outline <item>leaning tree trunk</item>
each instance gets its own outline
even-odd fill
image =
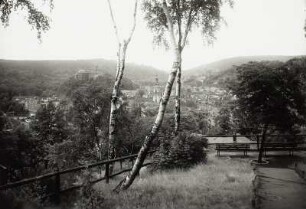
[[[265,125],[263,130],[262,132],[261,143],[259,151],[258,159],[258,163],[262,163],[262,158],[264,150],[266,137],[267,127],[267,125]]]
[[[120,190],[124,190],[128,188],[133,182],[140,170],[148,152],[152,141],[157,135],[162,123],[167,104],[169,100],[173,84],[179,68],[181,62],[179,50],[176,47],[175,52],[175,60],[173,63],[172,70],[170,74],[162,97],[159,104],[159,108],[158,113],[156,117],[155,122],[149,134],[146,136],[142,146],[139,152],[135,162],[130,173],[120,183],[114,190],[114,191],[119,192]]]
[[[129,35],[127,39],[122,42],[120,39],[119,34],[117,28],[116,21],[115,21],[110,0],[108,0],[108,4],[111,18],[112,20],[113,26],[117,40],[118,44],[117,63],[117,67],[114,86],[113,87],[111,102],[110,117],[109,122],[109,126],[108,149],[108,159],[112,159],[115,158],[116,154],[115,144],[116,140],[116,136],[117,128],[116,129],[117,117],[118,111],[120,107],[119,98],[120,86],[124,71],[125,67],[125,63],[126,53],[127,47],[130,42],[136,27],[136,17],[138,0],[135,0],[133,18],[133,25]],[[110,171],[112,171],[112,167],[111,165]]]
[[[180,104],[181,100],[181,63],[180,61],[176,77],[176,87],[175,104],[175,122],[174,133],[177,134],[178,134],[180,127],[180,121],[181,117],[180,116],[181,112],[181,108]],[[179,52],[180,59],[181,61],[181,49]]]
[[[117,63],[117,69],[114,86],[113,86],[111,102],[110,116],[109,123],[109,136],[108,141],[109,139],[108,146],[109,144],[108,151],[108,159],[112,159],[115,158],[116,154],[115,144],[116,140],[116,136],[117,128],[116,130],[117,116],[120,107],[119,98],[120,86],[122,79],[125,67],[125,61],[126,51],[127,45],[124,43],[123,45],[119,44],[118,55],[117,53],[118,58]]]
[[[151,144],[153,140],[157,135],[162,123],[166,108],[167,104],[169,100],[173,84],[179,68],[181,64],[180,50],[176,43],[174,35],[174,31],[172,21],[167,6],[166,0],[163,0],[163,10],[166,16],[168,25],[168,30],[173,50],[174,50],[174,60],[171,72],[168,78],[168,82],[167,83],[162,97],[159,104],[158,114],[157,115],[155,121],[149,134],[145,138],[142,146],[139,152],[131,171],[119,184],[113,191],[119,192],[120,190],[124,190],[128,188],[133,182],[139,172],[139,171],[142,166],[148,152]]]

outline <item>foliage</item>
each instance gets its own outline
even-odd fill
[[[27,18],[28,24],[32,26],[32,28],[37,30],[37,35],[40,40],[41,37],[41,32],[45,32],[46,31],[50,28],[49,24],[50,20],[43,12],[38,9],[37,8],[37,2],[34,3],[30,0],[15,0],[17,1],[9,0],[3,0],[5,1],[0,1],[0,18],[2,23],[6,26],[8,26],[11,13],[20,9],[26,11],[27,13]],[[49,2],[51,10],[53,7],[53,0],[43,0],[42,3]]]
[[[10,89],[9,89],[2,85],[1,87],[0,85],[0,115],[4,117],[5,117],[5,115],[13,112],[14,114],[20,116],[25,115],[29,114],[28,113],[27,109],[26,111],[23,105],[15,101],[14,100],[15,93]]]
[[[135,154],[140,148],[141,147],[143,138],[144,138],[149,130],[152,123],[152,118],[141,118],[141,114],[139,114],[138,108],[134,108],[130,111],[128,111],[123,107],[119,110],[118,117],[118,128],[121,130],[117,133],[117,137],[116,148],[118,156],[123,156],[133,154]]]
[[[37,135],[36,135],[43,143],[47,143],[52,145],[56,143],[62,142],[64,140],[68,137],[67,123],[65,120],[64,115],[64,111],[61,107],[61,106],[56,107],[53,103],[54,102],[47,102],[49,103],[45,106],[41,106],[37,112],[35,118],[34,122],[31,124],[33,129]]]
[[[37,183],[31,183],[33,184],[24,185],[20,188],[21,187],[10,189],[8,189],[0,192],[0,199],[1,207],[8,209],[26,208],[37,209],[41,208],[42,204],[41,197],[46,194],[44,186],[42,186]]]
[[[111,87],[115,80],[113,75],[106,73],[105,74],[97,76],[96,78],[85,81],[79,80],[73,77],[71,77],[64,81],[60,86],[59,91],[66,96],[71,97],[73,92],[74,91],[81,88],[82,86],[84,87],[92,85],[96,86],[96,88],[100,88],[104,91],[110,91],[111,93]],[[127,90],[131,90],[136,89],[137,85],[127,78],[123,78],[122,83],[122,87],[120,88]]]
[[[101,193],[100,192],[95,190],[90,183],[90,174],[86,169],[79,178],[83,186],[80,190],[79,189],[74,203],[73,208],[78,209],[90,209],[103,208],[104,200],[104,199]]]
[[[14,96],[51,96],[55,94],[65,96],[67,90],[72,88],[68,86],[78,82],[73,76],[78,72],[78,69],[87,69],[93,73],[97,73],[99,75],[98,80],[102,77],[110,79],[114,82],[114,74],[115,62],[106,60],[88,60],[66,61],[22,61],[0,60],[0,92],[10,92]],[[133,64],[127,64],[126,78],[123,79],[122,84],[122,89],[132,90],[137,88],[135,81],[143,80],[147,80],[149,75],[153,75],[157,74],[162,78],[164,78],[164,72],[161,72],[153,68],[145,66],[141,66]],[[96,66],[97,70],[95,72],[94,70]],[[79,83],[83,83],[80,80]]]
[[[203,134],[207,134],[207,133],[211,128],[210,121],[209,123],[208,117],[208,113],[204,111],[192,110],[188,110],[188,113],[186,110],[186,114],[182,114],[181,119],[182,117],[181,125],[181,129],[187,132]],[[166,135],[172,131],[174,126],[174,119],[171,113],[165,115],[163,125],[161,129],[161,136]]]
[[[74,79],[70,79],[63,88],[63,93],[67,94],[66,104],[64,107],[65,110],[63,115],[65,120],[65,122],[70,134],[65,140],[57,141],[57,142],[48,147],[48,161],[55,163],[60,167],[74,166],[91,161],[101,160],[106,153],[105,140],[107,133],[109,103],[109,99],[111,94],[110,87],[111,80],[107,78],[99,79],[82,82]]]
[[[261,132],[261,144],[257,162],[262,162],[262,158],[266,139],[266,134],[276,132],[295,134],[299,131],[301,125],[305,124],[306,118],[306,98],[305,91],[301,89],[305,86],[305,59],[301,59],[300,62],[296,62],[297,66],[290,64],[295,62],[289,61],[283,65],[279,63],[267,62],[252,62],[238,67],[237,84],[232,86],[233,93],[237,98],[238,107],[235,112],[239,113],[238,123],[243,131],[244,132]],[[245,125],[245,121],[252,125],[251,129],[242,126]]]
[[[280,67],[274,63],[253,62],[238,67],[238,80],[236,85],[232,86],[233,94],[237,96],[237,103],[240,111],[251,123],[261,129],[264,125],[273,126],[282,131],[293,131],[295,125],[301,125],[305,120],[305,113],[306,97],[302,90],[303,84],[302,76],[305,75],[305,68],[295,68],[298,70],[291,70],[289,63]]]
[[[231,108],[227,107],[222,107],[219,111],[219,113],[217,117],[216,118],[216,122],[217,124],[220,128],[219,134],[229,134],[233,132],[233,122],[231,120],[231,112],[232,114]]]
[[[0,164],[1,164],[8,168],[9,176],[10,181],[20,180],[21,179],[29,176],[29,173],[25,172],[28,168],[36,169],[39,165],[41,158],[42,152],[42,148],[35,137],[32,136],[30,132],[26,130],[21,126],[15,129],[10,132],[4,132],[0,133],[0,145],[1,149],[0,156]]]
[[[204,161],[206,157],[206,153],[204,151],[204,147],[207,147],[207,139],[203,138],[200,134],[193,134],[182,132],[184,133],[180,133],[176,136],[171,135],[167,137],[162,138],[160,143],[160,147],[158,152],[155,157],[155,167],[158,168],[163,169],[184,168],[188,168],[197,163]]]
[[[188,40],[188,33],[195,28],[200,28],[203,36],[208,43],[211,43],[215,38],[214,32],[219,28],[219,23],[222,18],[220,14],[221,5],[225,2],[229,2],[231,6],[233,1],[227,0],[229,1],[215,0],[203,1],[193,0],[189,1],[181,0],[171,0],[167,1],[170,18],[174,27],[175,33],[179,35],[178,42],[178,46],[183,49],[185,45]],[[151,29],[154,34],[154,43],[163,44],[167,49],[169,46],[169,41],[166,37],[165,34],[169,26],[167,22],[166,14],[164,13],[162,3],[161,1],[153,0],[155,1],[147,0],[143,4],[142,8],[145,13],[145,19],[147,22],[147,26]]]
[[[181,105],[183,106],[187,106],[185,107],[196,109],[198,107],[197,103],[193,100],[186,100],[186,102]]]
[[[98,160],[102,160],[107,158],[107,142],[109,115],[110,104],[109,99],[112,91],[113,77],[109,75],[105,75],[88,81],[81,81],[71,78],[64,83],[61,88],[67,97],[66,111],[64,115],[69,124],[70,135],[66,140],[49,147],[49,151],[48,160],[58,164],[61,167],[73,166],[91,161],[94,162]],[[118,140],[116,143],[117,155],[120,156],[131,154],[138,150],[144,133],[147,128],[144,128],[145,124],[140,118],[137,108],[127,111],[126,104],[120,101],[120,106],[118,116],[120,132],[118,134]],[[131,83],[129,82],[123,82],[123,85]]]

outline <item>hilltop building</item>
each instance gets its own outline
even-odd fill
[[[82,70],[84,69],[80,70],[75,74],[75,79],[78,80],[83,81],[87,81],[91,78],[92,74],[91,76],[92,73],[90,71],[86,70]]]
[[[98,72],[98,66],[96,66],[95,70],[91,70],[81,69],[75,74],[75,79],[81,81],[87,81],[91,79],[95,79],[101,75]]]

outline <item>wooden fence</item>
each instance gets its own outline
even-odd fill
[[[46,179],[55,178],[55,192],[47,196],[55,196],[59,201],[60,197],[60,194],[64,192],[71,191],[83,187],[83,185],[75,185],[71,187],[65,189],[61,188],[61,175],[69,173],[74,173],[78,171],[85,170],[91,168],[105,166],[105,172],[104,177],[98,178],[90,182],[92,184],[104,180],[108,183],[110,179],[123,173],[131,171],[131,166],[130,168],[122,169],[122,162],[129,160],[133,162],[139,154],[134,154],[132,155],[126,156],[110,160],[107,160],[86,165],[84,165],[68,169],[60,170],[50,173],[38,176],[31,178],[24,179],[19,181],[6,183],[8,182],[4,179],[7,179],[7,170],[4,166],[0,166],[0,191],[15,188],[21,186],[26,185]],[[203,135],[203,137],[232,137],[234,142],[239,137],[256,137],[256,135],[236,135],[235,133],[232,135]],[[110,166],[116,162],[120,162],[120,166],[121,170],[110,174]],[[274,137],[288,137],[293,135],[279,134],[273,135],[268,135]],[[143,167],[152,164],[152,162],[143,163]],[[155,151],[149,151],[148,155],[152,155]],[[306,135],[296,135],[296,137],[305,137]],[[249,143],[252,144],[258,144],[256,143]],[[211,145],[213,144],[208,144]]]
[[[90,164],[62,170],[58,170],[58,171],[38,176],[32,177],[34,178],[29,178],[14,182],[11,182],[0,185],[0,191],[14,188],[48,179],[52,178],[55,179],[55,192],[43,197],[43,199],[48,197],[55,196],[55,198],[59,203],[61,193],[71,191],[82,187],[85,185],[75,185],[68,188],[62,189],[61,186],[61,175],[69,173],[74,173],[78,171],[85,170],[91,168],[105,166],[105,173],[103,177],[90,181],[90,185],[98,182],[104,180],[108,183],[110,179],[123,173],[131,171],[132,167],[124,169],[122,169],[122,163],[127,160],[131,161],[133,163],[136,158],[137,158],[138,154],[134,154],[132,155],[126,156],[110,160],[107,160]],[[112,165],[116,162],[119,162],[121,170],[110,173],[110,165]],[[152,162],[147,162],[142,165],[142,167],[152,164]],[[2,173],[6,173],[6,169],[3,165],[2,171]],[[149,151],[148,154],[151,155],[156,151]],[[3,181],[2,179],[2,183],[4,183]]]

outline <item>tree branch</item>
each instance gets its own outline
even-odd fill
[[[162,4],[163,10],[166,16],[168,24],[169,25],[168,30],[170,34],[170,41],[171,41],[174,48],[178,48],[177,47],[176,39],[175,39],[173,26],[172,19],[171,19],[167,4],[165,0],[163,0]]]
[[[114,17],[111,4],[110,1],[111,0],[107,0],[108,2],[109,9],[113,25],[114,30],[117,38],[118,43],[120,43],[120,39],[116,23]]]
[[[134,10],[133,17],[133,24],[132,29],[128,38],[125,42],[125,44],[129,44],[130,41],[133,34],[135,30],[136,24],[136,20],[137,8],[138,0],[135,0]]]
[[[181,17],[180,4],[180,0],[178,0],[177,3],[177,11],[176,11],[178,26],[178,35],[179,39],[178,41],[178,45],[180,48],[181,51],[182,47],[181,45],[182,41],[182,34],[181,21]]]
[[[193,11],[191,7],[188,15],[188,19],[186,25],[185,31],[184,34],[181,48],[183,49],[185,47],[187,40],[188,34],[191,28],[192,18],[192,11]]]

